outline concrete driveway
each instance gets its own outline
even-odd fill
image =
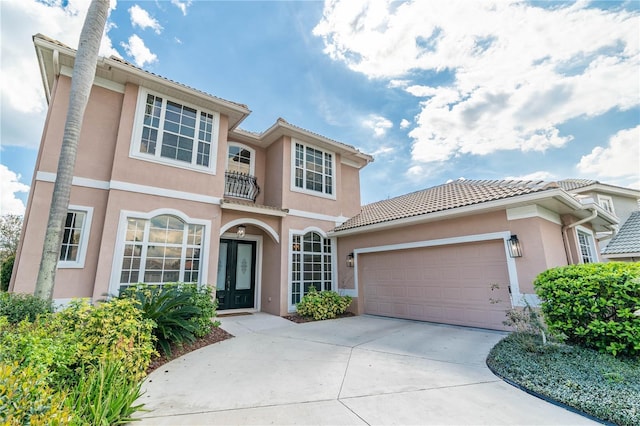
[[[596,424],[588,419],[529,395],[505,383],[490,372],[484,362],[491,347],[505,335],[501,332],[368,316],[363,316],[302,324],[295,324],[279,317],[259,314],[221,318],[222,328],[237,337],[195,351],[165,365],[148,376],[141,401],[150,412],[142,413],[141,425],[284,424],[344,425],[411,424]]]

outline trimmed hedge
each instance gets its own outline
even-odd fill
[[[550,269],[538,275],[534,283],[535,290],[542,301],[541,307],[547,326],[551,332],[566,336],[568,342],[616,355],[640,356],[640,317],[633,314],[640,308],[640,263],[612,262],[574,265]]]

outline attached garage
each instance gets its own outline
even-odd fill
[[[500,239],[443,245],[378,251],[361,252],[357,259],[359,280],[364,298],[364,312],[368,314],[501,330],[509,330],[503,323],[506,311],[511,308],[509,289],[509,276],[504,241]]]

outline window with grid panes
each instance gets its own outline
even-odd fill
[[[203,241],[204,225],[187,224],[177,217],[169,215],[162,215],[149,219],[128,218],[120,279],[120,285],[128,285],[143,282],[151,284],[158,284],[170,282],[188,282],[199,283],[200,274],[201,252]]]
[[[314,231],[303,235],[294,235],[292,239],[292,270],[291,305],[297,304],[312,286],[318,291],[331,290],[333,278],[332,263],[332,247],[331,240],[323,237]]]
[[[158,160],[212,169],[215,165],[214,157],[218,128],[218,115],[197,109],[162,97],[151,93],[147,93],[138,142],[138,152],[144,156],[150,156]]]
[[[333,195],[333,154],[298,143],[295,143],[294,182],[295,187],[305,190],[310,191],[318,192],[329,195]]]
[[[59,261],[64,262],[78,262],[81,251],[82,234],[85,221],[86,213],[79,211],[68,211],[65,221],[62,242],[60,252]]]
[[[593,240],[593,236],[586,232],[579,230],[577,231],[578,241],[578,245],[579,245],[582,263],[592,263],[597,262],[597,258],[595,252],[595,246]]]

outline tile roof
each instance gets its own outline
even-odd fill
[[[508,180],[468,180],[460,179],[448,183],[386,200],[376,202],[363,206],[360,213],[333,230],[339,231],[421,215],[497,200],[538,192],[559,187],[556,182]]]
[[[564,179],[557,182],[560,187],[566,191],[571,191],[588,186],[595,184],[599,184],[598,180],[584,179]]]
[[[640,211],[635,211],[631,215],[623,225],[618,232],[609,243],[602,252],[604,254],[611,254],[640,253]]]

